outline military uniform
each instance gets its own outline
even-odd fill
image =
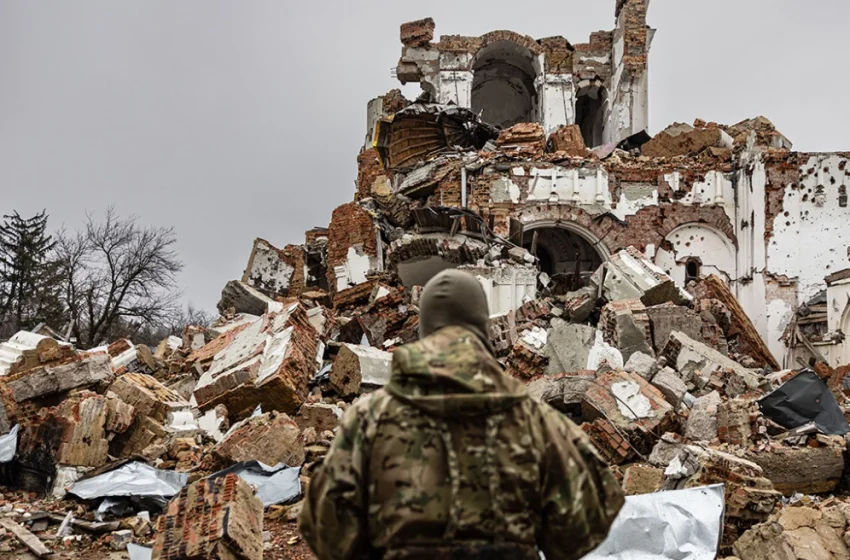
[[[578,559],[602,542],[625,499],[618,484],[585,435],[576,425],[547,405],[531,400],[523,384],[503,373],[479,331],[450,324],[393,353],[393,376],[387,387],[359,400],[344,416],[330,452],[309,485],[300,520],[302,534],[320,559],[367,558],[433,560],[443,558],[536,560],[540,549],[549,560]]]

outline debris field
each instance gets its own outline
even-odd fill
[[[22,330],[0,347],[0,557],[207,558],[311,558],[295,526],[304,488],[330,446],[339,420],[351,403],[388,383],[394,349],[418,338],[418,298],[426,281],[444,268],[465,269],[482,283],[491,308],[490,340],[508,375],[524,380],[532,397],[555,407],[582,427],[632,497],[724,484],[719,557],[850,559],[850,482],[846,460],[850,412],[850,312],[847,227],[846,154],[802,154],[763,116],[730,126],[697,120],[692,126],[678,123],[650,138],[647,131],[647,58],[654,30],[646,26],[647,0],[617,0],[615,30],[593,33],[586,45],[498,30],[480,37],[443,36],[436,43],[431,19],[402,24],[398,79],[422,84],[423,96],[411,102],[395,90],[368,103],[366,142],[359,155],[355,199],[334,209],[328,226],[306,231],[305,242],[279,247],[257,238],[242,277],[225,283],[212,325],[189,325],[154,348],[119,339],[99,348],[80,349],[68,341]],[[796,248],[801,234],[818,239],[809,250]]]

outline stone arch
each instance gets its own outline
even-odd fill
[[[571,291],[583,285],[592,273],[596,271],[602,263],[609,258],[608,250],[604,243],[590,231],[574,223],[557,220],[540,220],[524,225],[523,246],[533,252],[540,262],[541,271],[547,273],[563,291]]]
[[[704,276],[715,274],[729,283],[736,277],[736,249],[731,239],[721,230],[703,222],[688,222],[675,227],[665,236],[661,246],[656,250],[655,263],[671,276],[680,285],[684,286],[688,275],[687,267],[689,262],[698,261],[700,274]]]
[[[539,45],[533,41],[534,49],[518,35],[502,35],[506,32],[495,32],[482,37],[481,46],[474,55],[471,66],[473,77],[471,101],[472,110],[481,115],[484,121],[502,128],[506,128],[521,122],[531,122],[537,120],[538,94],[535,81],[540,72],[538,55]]]

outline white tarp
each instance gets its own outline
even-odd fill
[[[69,492],[83,499],[93,499],[107,497],[145,497],[170,498],[177,494],[186,483],[188,479],[188,474],[156,469],[140,462],[131,462],[115,470],[77,482],[70,488]]]
[[[722,532],[725,503],[724,484],[628,497],[623,508],[614,523],[608,537],[596,550],[585,556],[582,560],[655,560],[660,559],[685,560],[712,560],[716,558]]]
[[[7,435],[0,436],[0,463],[7,463],[13,460],[16,453],[18,430],[18,425],[15,425]]]

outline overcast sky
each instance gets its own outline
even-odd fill
[[[0,211],[30,214],[47,207],[53,225],[79,226],[87,210],[98,213],[113,203],[124,214],[136,213],[144,223],[175,227],[185,268],[181,278],[188,302],[212,311],[224,282],[242,275],[254,237],[263,237],[275,244],[302,243],[304,230],[328,223],[332,209],[353,198],[357,154],[365,134],[366,101],[398,85],[389,74],[400,56],[399,23],[431,15],[437,23],[436,33],[474,35],[505,28],[538,38],[561,34],[574,43],[586,42],[591,31],[614,28],[614,0],[437,0],[430,2],[403,0],[277,0],[0,0]],[[729,124],[763,113],[803,151],[850,150],[850,103],[846,100],[850,78],[844,62],[850,49],[850,3],[845,0],[652,0],[648,24],[658,29],[650,56],[650,98],[651,134],[674,121],[692,122],[695,117]],[[403,89],[410,96],[417,94],[418,84]]]

